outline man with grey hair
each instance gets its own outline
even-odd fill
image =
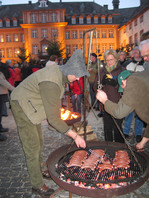
[[[141,52],[141,56],[143,57],[145,62],[144,65],[143,64],[145,70],[149,70],[149,39],[142,41],[139,46],[140,52]]]
[[[11,106],[12,110],[18,129],[19,134],[23,147],[25,154],[28,170],[30,177],[31,184],[34,192],[41,195],[41,196],[48,197],[53,193],[53,189],[49,188],[44,184],[43,179],[43,173],[41,170],[42,158],[41,151],[42,153],[43,138],[41,128],[41,122],[46,119],[47,119],[51,126],[55,128],[62,133],[63,133],[72,138],[78,147],[86,148],[86,144],[83,138],[74,131],[61,119],[60,115],[61,101],[64,91],[64,87],[65,83],[72,82],[86,75],[89,76],[89,74],[86,68],[81,50],[76,50],[75,52],[67,62],[66,64],[59,67],[54,61],[48,61],[45,67],[35,72],[19,84],[11,94]],[[47,170],[46,171],[46,175],[44,171],[44,176],[49,177]],[[47,65],[51,64],[55,66],[50,67]]]

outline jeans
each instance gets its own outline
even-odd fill
[[[134,115],[134,111],[132,112],[126,117],[125,116],[124,129],[123,130],[124,134],[129,135],[130,130],[132,121]],[[136,135],[142,135],[143,128],[144,124],[142,120],[140,120],[140,119],[136,114],[135,119],[135,123],[134,130]]]
[[[79,96],[78,94],[76,99],[74,94],[73,96],[72,94],[71,100],[72,98],[72,104],[74,113],[75,112],[77,112],[81,114],[81,100],[83,96],[83,94],[80,94]]]
[[[89,83],[90,92],[91,102],[91,106],[93,106],[96,100],[96,94],[94,90],[93,89],[94,83]]]

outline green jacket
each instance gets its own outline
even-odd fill
[[[49,66],[37,71],[31,75],[23,81],[22,81],[20,85],[16,87],[16,89],[12,92],[11,96],[11,100],[17,100],[22,109],[30,121],[34,124],[38,124],[42,122],[43,120],[48,119],[49,123],[59,131],[64,133],[68,131],[70,127],[68,127],[66,123],[60,119],[61,98],[62,98],[64,91],[64,85],[67,81],[67,77],[63,75],[61,71],[59,70],[59,66],[56,64]]]
[[[97,74],[98,68],[97,62],[93,63],[92,63],[89,68],[90,69],[92,70],[88,72],[90,73],[90,77],[88,79],[89,83],[94,83],[95,79]]]
[[[141,72],[138,72],[132,75],[128,78],[126,88],[125,86],[124,92],[122,97],[117,104],[110,101],[111,100],[106,101],[105,106],[105,110],[113,116],[118,119],[124,118],[125,117],[131,112],[134,110],[135,110],[136,114],[148,125],[145,132],[144,136],[148,138],[149,138],[149,71],[145,71]]]

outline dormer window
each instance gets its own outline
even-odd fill
[[[112,15],[108,16],[108,23],[112,23],[112,16],[110,16]]]
[[[39,0],[39,7],[48,7],[47,2],[47,0]]]
[[[89,15],[87,18],[87,24],[91,24],[91,17]]]
[[[94,16],[94,24],[98,24],[98,16]]]
[[[15,18],[13,21],[13,26],[16,27],[17,25],[17,20]]]
[[[84,22],[83,17],[79,17],[79,24],[83,24]]]
[[[0,27],[3,27],[3,22],[4,21],[0,20]]]
[[[105,23],[105,16],[103,16],[105,15],[101,16],[101,23]]]
[[[10,27],[10,20],[7,20],[6,23],[6,27]]]
[[[71,22],[73,23],[71,24],[76,24],[76,17],[72,17]]]

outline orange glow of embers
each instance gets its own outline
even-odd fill
[[[63,108],[61,108],[61,119],[64,120],[68,120],[77,119],[77,118],[81,116],[77,113],[75,112],[72,112]]]

